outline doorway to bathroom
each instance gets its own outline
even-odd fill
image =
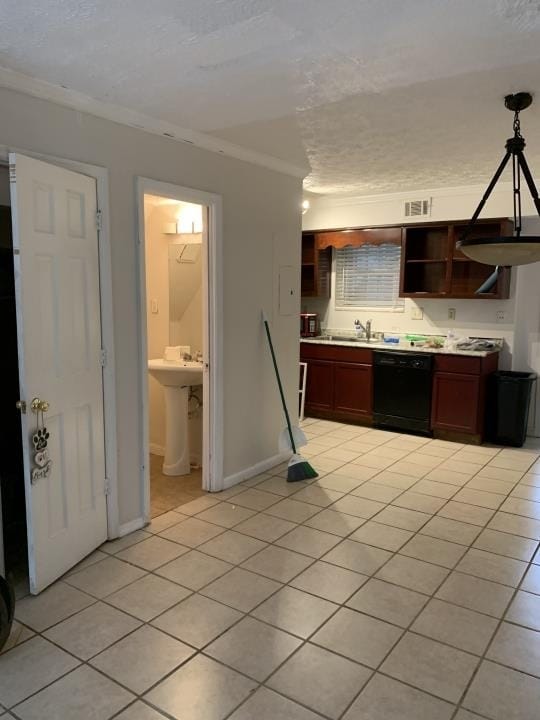
[[[141,367],[143,410],[142,452],[143,488],[146,520],[176,509],[209,491],[221,489],[219,413],[220,403],[217,376],[220,366],[218,313],[221,309],[217,287],[217,229],[220,207],[219,198],[209,194],[140,178],[139,184]]]

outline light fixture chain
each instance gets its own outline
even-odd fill
[[[456,246],[471,260],[496,267],[495,271],[480,287],[475,293],[482,295],[493,291],[499,276],[499,267],[527,264],[540,261],[540,235],[522,235],[522,215],[521,184],[522,174],[539,216],[540,214],[540,196],[524,154],[526,143],[521,133],[520,122],[520,111],[529,107],[534,99],[528,91],[505,96],[505,106],[513,112],[513,137],[507,139],[505,146],[506,152],[471,219]],[[503,227],[501,234],[494,236],[486,232],[486,237],[469,237],[485,204],[500,178],[504,169],[512,156],[512,162],[514,229],[513,237],[505,233]]]
[[[514,136],[517,137],[521,138],[520,125],[519,110],[516,110],[514,114],[513,126],[514,132]]]

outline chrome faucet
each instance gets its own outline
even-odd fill
[[[370,342],[372,335],[371,327],[372,325],[372,320],[370,319],[366,321],[365,325],[360,322],[357,318],[354,322],[356,332],[362,331],[365,335],[367,342]]]

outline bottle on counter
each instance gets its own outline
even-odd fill
[[[453,330],[448,330],[448,332],[445,340],[444,347],[445,349],[453,351],[456,349],[456,336]]]

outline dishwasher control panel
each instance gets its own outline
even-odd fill
[[[433,363],[433,357],[429,355],[422,355],[409,353],[389,352],[379,352],[375,351],[373,354],[373,362],[375,366],[382,366],[400,368],[405,368],[417,370],[431,371]]]

